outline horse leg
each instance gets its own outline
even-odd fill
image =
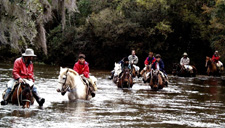
[[[73,93],[69,92],[68,95],[69,102],[70,101],[72,101],[76,99],[76,98]]]

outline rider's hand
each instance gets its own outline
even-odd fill
[[[21,83],[23,82],[23,79],[21,78],[19,78],[18,82]]]

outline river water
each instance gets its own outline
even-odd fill
[[[109,72],[101,71],[91,70],[92,75],[95,75],[98,79],[98,90],[95,97],[89,101],[81,101],[81,100],[69,102],[67,96],[63,96],[59,93],[56,92],[57,80],[59,72],[59,67],[55,66],[38,65],[34,65],[35,71],[35,84],[38,88],[40,95],[46,99],[46,103],[44,104],[43,108],[39,108],[36,102],[28,109],[24,109],[14,105],[0,106],[0,127],[51,127],[77,127],[102,127],[106,128],[129,127],[183,127],[225,127],[225,77],[218,77],[198,76],[195,78],[186,78],[169,76],[169,86],[159,91],[151,91],[150,87],[142,82],[141,78],[135,79],[136,83],[132,89],[118,89],[112,81],[108,80]],[[2,93],[6,87],[6,83],[11,79],[12,69],[13,65],[0,63],[0,93]]]

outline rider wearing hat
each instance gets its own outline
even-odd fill
[[[79,75],[81,75],[82,78],[85,82],[87,80],[89,84],[90,88],[90,91],[93,98],[95,96],[93,84],[91,80],[90,81],[89,72],[89,67],[88,62],[85,61],[85,55],[83,54],[79,54],[78,58],[78,62],[76,62],[73,68]]]
[[[184,69],[191,72],[192,74],[193,70],[192,66],[189,65],[190,61],[190,60],[187,53],[185,51],[183,55],[183,56],[180,61],[180,64],[183,68],[184,66]]]
[[[214,52],[214,55],[212,57],[213,62],[216,63],[217,67],[219,67],[219,68],[223,66],[223,64],[220,60],[219,62],[220,57],[217,50]]]
[[[3,98],[3,101],[1,101],[1,105],[5,105],[8,104],[8,98],[9,98],[13,88],[14,88],[15,82],[21,83],[25,81],[23,80],[26,79],[32,82],[34,82],[33,64],[32,61],[35,56],[34,51],[31,49],[28,48],[24,51],[26,52],[22,54],[22,57],[16,59],[14,63],[13,72],[12,70],[13,78],[15,79],[10,80],[7,85],[8,88],[7,89],[5,94]],[[40,97],[38,94],[36,86],[33,86],[32,91],[32,93],[37,102],[38,102],[39,106],[43,106],[45,99]]]
[[[161,55],[160,54],[156,54],[155,59],[156,57],[156,61],[153,63],[151,68],[155,70],[158,69],[159,70],[164,82],[165,82],[166,86],[168,85],[168,80],[167,82],[168,79],[164,69],[164,63],[161,58]]]

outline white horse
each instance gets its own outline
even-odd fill
[[[120,63],[116,63],[115,61],[115,65],[114,70],[115,71],[114,76],[119,76],[119,75],[122,71],[122,67]]]
[[[65,68],[60,67],[60,73],[58,77],[59,83],[58,87],[57,92],[61,92],[62,96],[63,95],[68,91],[68,99],[71,100],[79,99],[86,100],[90,100],[92,97],[90,93],[89,92],[88,87],[85,82],[84,82],[79,74],[75,71],[73,69]],[[98,90],[97,89],[97,84],[96,86],[97,80],[94,76],[90,76],[91,82],[94,88],[94,91]]]

